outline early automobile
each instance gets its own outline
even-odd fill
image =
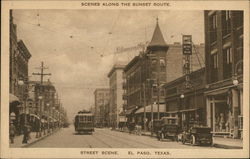
[[[192,145],[196,145],[207,144],[211,146],[212,146],[213,142],[212,134],[211,132],[211,128],[207,127],[203,127],[199,126],[201,127],[191,127],[188,131],[184,131],[182,134],[182,142],[183,144],[188,143],[190,143]]]
[[[171,139],[175,141],[179,141],[177,139],[178,135],[180,132],[180,126],[178,124],[178,118],[176,117],[162,117],[161,120],[161,126],[159,131],[157,135],[159,141],[160,140],[167,139]]]

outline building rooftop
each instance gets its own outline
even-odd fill
[[[124,64],[114,64],[109,73],[108,72],[108,77],[110,77],[115,70],[118,69],[122,69],[123,70],[124,69],[126,65]]]
[[[160,28],[158,23],[158,19],[157,17],[157,21],[156,25],[151,41],[148,46],[149,49],[153,47],[161,47],[166,48],[167,46],[166,42],[165,41]]]

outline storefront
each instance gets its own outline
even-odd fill
[[[166,95],[166,116],[169,117],[178,117],[179,124],[183,130],[191,127],[195,125],[199,125],[206,126],[206,101],[204,96],[205,88],[206,90],[205,81],[205,69],[203,68],[198,70],[191,73],[190,76],[190,81],[186,81],[185,75],[171,82],[167,83],[164,87],[165,87]]]
[[[9,109],[10,123],[11,121],[14,125],[16,129],[18,134],[22,133],[21,132],[20,121],[21,107],[21,103],[19,99],[19,98],[12,94],[9,94]]]
[[[156,104],[152,104],[154,105],[149,105],[145,106],[145,109],[144,107],[140,107],[139,109],[135,111],[135,123],[139,124],[143,126],[143,130],[144,128],[144,123],[145,121],[146,130],[149,130],[149,125],[150,121],[152,121],[151,119],[157,119],[158,117],[158,105]],[[166,111],[166,105],[164,104],[159,104],[159,118],[163,117],[164,115],[165,117]],[[144,117],[144,111],[145,113],[145,120]],[[153,115],[153,118],[152,117]]]
[[[242,138],[243,116],[242,117],[243,110],[242,112],[242,107],[243,97],[242,99],[243,91],[242,86],[234,87],[236,86],[226,86],[228,87],[213,90],[209,91],[206,92],[207,112],[207,125],[211,127],[213,131],[214,135],[219,135],[226,136],[234,138]]]

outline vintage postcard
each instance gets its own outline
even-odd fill
[[[249,12],[249,1],[148,1],[93,1],[69,1],[65,0],[57,1],[2,1],[1,23],[1,158],[218,158],[249,158]]]

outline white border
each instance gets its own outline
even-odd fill
[[[244,92],[243,96],[244,114],[244,133],[243,149],[236,150],[218,149],[195,149],[191,146],[190,149],[146,149],[152,152],[160,150],[161,151],[167,151],[171,154],[168,156],[157,156],[153,155],[149,156],[129,156],[128,151],[136,152],[136,150],[144,150],[142,149],[105,149],[91,148],[91,150],[116,150],[119,151],[119,156],[115,155],[106,156],[99,155],[93,156],[80,154],[80,150],[90,150],[86,148],[13,148],[9,148],[8,137],[8,124],[9,116],[8,118],[9,106],[9,33],[9,9],[118,9],[117,7],[81,7],[81,1],[8,1],[2,1],[2,33],[1,31],[2,41],[1,45],[2,51],[1,66],[2,70],[1,91],[1,144],[1,157],[6,158],[26,158],[30,157],[35,158],[101,158],[130,158],[134,157],[143,158],[174,158],[172,157],[181,158],[188,158],[192,157],[197,158],[204,158],[208,157],[213,158],[220,158],[224,157],[233,158],[237,158],[248,157],[249,153],[249,100],[249,14],[248,1],[181,1],[161,1],[164,2],[169,2],[171,6],[167,7],[127,7],[123,7],[119,9],[144,9],[179,10],[244,10],[244,77]],[[125,2],[123,1],[114,1],[117,2]],[[109,2],[108,0],[103,2]],[[130,2],[136,2],[135,0]]]

